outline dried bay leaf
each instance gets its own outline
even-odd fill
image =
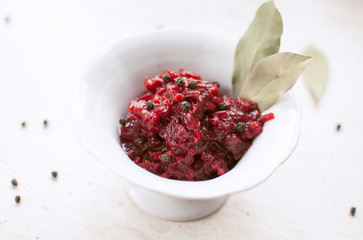
[[[232,89],[234,97],[240,96],[240,93],[244,91],[247,87],[244,83],[247,78],[252,72],[257,63],[264,58],[278,52],[280,47],[280,40],[283,28],[282,20],[279,12],[276,8],[274,2],[270,1],[263,4],[257,11],[254,19],[245,33],[240,40],[236,48],[232,81],[233,88]]]
[[[257,11],[254,19],[236,47],[232,80],[232,89],[234,97],[241,97],[257,102],[260,113],[264,111],[274,104],[282,94],[286,93],[293,86],[300,75],[311,58],[306,56],[292,53],[279,53],[281,34],[282,36],[283,25],[281,17],[273,2],[265,2]]]
[[[297,79],[304,69],[307,63],[310,61],[311,57],[287,52],[282,53],[277,53],[265,58],[258,62],[251,75],[249,75],[244,84],[246,85],[245,90],[238,96],[249,99],[257,103],[260,112],[264,111],[273,105],[279,98],[283,94],[289,90],[295,83]]]
[[[325,88],[328,78],[328,63],[326,58],[323,53],[313,46],[309,46],[304,52],[304,54],[314,57],[311,62],[306,68],[303,74],[303,79],[305,84],[312,96],[316,104],[318,104],[322,94]]]

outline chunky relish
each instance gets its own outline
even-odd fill
[[[145,77],[144,84],[147,90],[142,96],[131,101],[129,105],[130,113],[126,119],[120,120],[121,128],[120,140],[123,148],[132,161],[141,167],[153,173],[166,178],[181,180],[196,181],[212,179],[225,173],[235,166],[252,144],[253,139],[262,133],[264,123],[274,118],[272,113],[261,115],[258,111],[256,103],[242,98],[231,99],[227,96],[219,97],[218,83],[210,83],[195,73],[181,69],[178,73],[171,70],[166,70],[152,78]]]

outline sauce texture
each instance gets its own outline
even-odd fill
[[[232,99],[227,96],[219,97],[218,83],[210,83],[194,73],[180,68],[179,72],[167,70],[152,78],[145,77],[144,84],[147,90],[142,96],[131,101],[129,105],[129,115],[124,119],[120,120],[121,125],[121,133],[120,138],[123,148],[131,160],[141,167],[164,178],[192,181],[208,180],[224,174],[234,167],[252,145],[253,139],[262,133],[264,124],[275,117],[272,113],[262,115],[258,112],[257,104],[249,100],[241,98]]]

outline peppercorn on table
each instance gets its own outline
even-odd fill
[[[230,196],[224,206],[215,213],[205,218],[190,222],[173,222],[154,217],[140,210],[128,197],[121,179],[113,174],[94,158],[82,147],[73,131],[66,104],[69,92],[83,65],[93,53],[122,37],[133,33],[177,27],[210,32],[238,39],[247,28],[262,1],[160,1],[118,1],[114,0],[74,1],[13,1],[3,0],[0,9],[0,116],[0,239],[234,239],[363,239],[363,168],[361,140],[363,115],[361,110],[363,82],[360,82],[363,50],[361,43],[363,32],[361,28],[363,3],[351,0],[343,1],[298,1],[277,0],[275,4],[281,13],[284,24],[281,51],[302,53],[311,44],[326,56],[329,68],[327,85],[317,105],[300,77],[294,88],[302,104],[302,125],[300,141],[294,153],[267,181],[250,190]]]

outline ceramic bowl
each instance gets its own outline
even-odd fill
[[[238,39],[231,39],[213,34],[184,30],[159,30],[125,37],[106,48],[91,59],[82,71],[72,90],[69,100],[69,111],[75,131],[81,142],[92,155],[113,172],[123,179],[127,190],[131,198],[140,208],[153,215],[166,219],[180,221],[192,220],[200,218],[212,213],[221,207],[230,194],[243,191],[251,188],[264,181],[273,173],[275,169],[287,159],[294,149],[298,140],[300,125],[300,107],[294,94],[289,92],[282,96],[276,104],[267,111],[275,113],[275,119],[265,124],[263,133],[256,138],[252,146],[245,155],[233,169],[221,176],[211,180],[195,182],[166,179],[153,174],[143,169],[132,162],[121,147],[119,138],[120,130],[119,119],[127,114],[130,100],[141,95],[145,90],[143,83],[145,76],[152,77],[166,69],[177,70],[181,68],[195,72],[211,82],[216,81],[220,83],[222,92],[230,95],[234,50]]]

